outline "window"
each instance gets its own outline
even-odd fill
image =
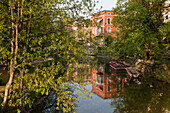
[[[101,83],[103,83],[103,77],[101,77]]]
[[[94,34],[97,34],[97,27],[96,29],[96,33]]]
[[[108,15],[111,15],[109,12]]]
[[[107,83],[110,83],[110,77],[107,77]]]
[[[109,24],[110,26],[111,22],[111,18],[107,18],[107,24]]]
[[[101,33],[105,33],[102,31],[104,30],[102,26],[101,28]]]
[[[93,86],[95,86],[95,81],[93,81]]]
[[[109,84],[107,91],[110,92],[110,86]]]
[[[107,33],[111,33],[111,27],[107,27]]]
[[[93,79],[95,79],[95,74],[93,72]]]
[[[100,34],[101,33],[101,29],[99,27],[97,30],[97,34]]]
[[[103,77],[97,76],[96,75],[97,82],[100,84],[104,83],[103,82]]]
[[[103,90],[103,85],[101,85],[99,86],[100,90],[104,91]]]
[[[93,27],[93,34],[95,34],[95,29]]]

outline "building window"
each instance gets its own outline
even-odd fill
[[[96,33],[94,34],[97,34],[97,27],[96,29]]]
[[[96,77],[97,81],[99,84],[103,84],[103,77],[97,76]]]
[[[110,84],[107,89],[108,92],[110,92]]]
[[[107,24],[109,24],[110,26],[111,22],[111,18],[107,18]]]
[[[103,83],[103,77],[101,77],[101,83]]]
[[[93,34],[95,34],[95,29],[93,27]]]
[[[93,72],[93,79],[95,79],[95,74]]]
[[[97,34],[100,34],[101,33],[101,29],[99,27],[97,30]]]
[[[103,85],[101,85],[99,86],[100,90],[104,91],[103,90]]]
[[[108,15],[111,15],[109,12]]]
[[[102,26],[101,28],[101,33],[105,33],[102,31],[104,30]]]
[[[93,81],[93,85],[95,88],[95,81]]]
[[[107,33],[111,33],[111,27],[107,27]]]
[[[110,81],[110,77],[107,77],[107,82],[109,85]]]

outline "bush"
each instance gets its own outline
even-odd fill
[[[110,47],[113,41],[114,41],[114,37],[113,37],[110,35],[109,35],[105,38],[104,42],[105,40],[105,46]]]
[[[2,77],[0,77],[0,85],[2,85]]]

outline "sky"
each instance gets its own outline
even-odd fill
[[[112,10],[113,7],[116,7],[116,4],[117,0],[96,0],[100,2],[96,4],[96,8],[98,8],[98,9],[102,6],[103,6],[102,10]]]
[[[103,6],[102,10],[112,10],[113,7],[116,7],[116,4],[117,0],[97,0],[95,0],[100,2],[97,4],[96,3],[97,6],[95,7],[99,9],[102,5]],[[167,2],[170,2],[170,0],[167,0]]]

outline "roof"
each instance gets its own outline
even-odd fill
[[[104,11],[99,11],[102,12],[112,12],[114,10],[102,10]]]
[[[94,15],[101,12],[113,12],[113,10],[103,10],[101,11],[100,11],[96,13],[95,13],[91,15]]]

